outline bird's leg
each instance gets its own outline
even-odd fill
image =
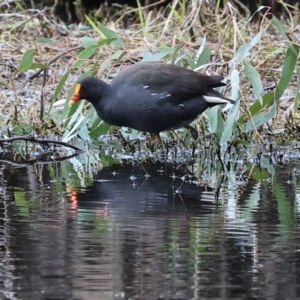
[[[158,142],[162,142],[161,138],[159,134],[160,133],[156,133],[154,134],[153,134],[155,138],[156,141]]]
[[[122,143],[125,151],[127,147],[130,151],[134,151],[135,149],[134,145],[124,138],[124,137],[120,131],[117,131],[116,136],[122,140]]]
[[[194,140],[192,143],[192,156],[194,157],[195,152],[197,143],[199,137],[198,132],[195,128],[189,125],[185,126],[186,129],[188,129],[192,136]]]
[[[149,133],[151,134],[151,138],[155,138],[155,141],[152,140],[152,142],[150,141],[149,140],[148,147],[152,152],[157,150],[160,149],[165,149],[166,153],[168,153],[168,142],[163,141],[160,136],[159,133]]]

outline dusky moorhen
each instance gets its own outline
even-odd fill
[[[75,92],[70,101],[70,105],[71,103],[84,99],[90,102],[96,110],[99,117],[106,122],[112,125],[129,127],[140,131],[149,132],[154,135],[160,141],[159,132],[166,131],[185,127],[190,130],[195,139],[197,136],[197,131],[189,125],[196,117],[208,108],[219,104],[234,103],[235,101],[224,97],[213,88],[226,85],[221,81],[224,77],[217,75],[209,76],[181,67],[175,65],[152,62],[148,63],[141,62],[130,66],[118,73],[116,77],[108,84],[98,78],[90,76],[82,79],[76,84]]]

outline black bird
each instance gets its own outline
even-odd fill
[[[70,101],[72,103],[84,99],[90,102],[96,110],[99,117],[106,122],[112,125],[129,127],[140,131],[149,132],[160,140],[159,132],[177,129],[183,127],[188,128],[196,139],[197,135],[196,130],[189,125],[196,117],[210,107],[220,104],[236,103],[232,100],[224,97],[213,88],[226,85],[222,81],[224,77],[217,75],[209,76],[181,67],[175,65],[149,62],[151,63],[138,63],[125,68],[108,84],[98,78],[89,76],[82,79],[76,84],[75,92]]]

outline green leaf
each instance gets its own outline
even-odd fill
[[[168,4],[168,7],[172,12],[175,16],[176,17],[178,18],[180,23],[183,22],[184,22],[184,18],[178,13],[178,9],[176,7],[176,10],[174,6],[170,4],[169,6]]]
[[[183,46],[184,45],[180,45],[176,47],[172,53],[171,62],[171,64],[175,64],[175,63],[177,59],[177,54],[182,50]]]
[[[293,55],[297,55],[299,51],[294,47],[296,46],[292,44],[290,39],[287,35],[284,29],[283,25],[278,18],[276,18],[273,14],[272,20],[273,24],[279,29],[280,33],[284,40],[288,41],[289,43],[288,48],[295,54]]]
[[[272,119],[275,115],[277,110],[277,105],[275,102],[271,107],[269,111],[267,113],[263,112],[260,114],[256,116],[251,120],[250,120],[245,124],[241,127],[244,132],[248,132],[252,130],[256,127],[258,127],[266,123]]]
[[[237,122],[237,123],[242,125],[248,121],[249,117],[252,117],[252,118],[261,111],[261,110],[270,105],[274,102],[274,92],[273,92],[265,94],[262,98],[263,100],[262,106],[258,100],[252,105],[249,109],[250,116],[246,113],[242,116],[241,116]]]
[[[182,58],[178,60],[176,64],[180,66],[183,66],[186,61],[187,63],[190,67],[190,68],[196,72],[197,72],[199,68],[200,70],[200,66],[197,67],[195,63],[194,59],[193,59],[190,57],[182,57]]]
[[[249,146],[250,144],[251,143],[247,141],[242,139],[237,139],[239,140],[235,140],[235,143],[238,145],[242,145]]]
[[[290,48],[287,49],[283,64],[282,74],[277,88],[277,99],[279,99],[283,94],[285,90],[288,86],[290,83],[297,61],[297,59],[299,51],[299,46],[295,45],[294,44],[293,50]]]
[[[222,133],[223,131],[224,126],[225,122],[224,121],[223,116],[219,107],[220,106],[214,106],[207,111],[211,132],[216,133]]]
[[[211,49],[207,47],[205,47],[199,56],[196,62],[196,68],[197,68],[203,65],[208,63],[211,56]]]
[[[34,131],[34,127],[31,124],[25,123],[18,125],[12,130],[11,131],[12,134],[17,135],[22,135],[29,134]]]
[[[37,39],[38,44],[39,43],[46,44],[55,45],[55,43],[52,39],[44,37],[41,37]]]
[[[247,21],[245,25],[249,23],[249,21],[250,23],[252,19],[256,13],[261,11],[262,10],[266,8],[266,9],[270,9],[270,7],[269,6],[265,6],[261,5],[250,17]]]
[[[90,141],[91,139],[91,137],[90,137],[86,122],[81,124],[77,133],[80,137],[81,138],[85,141]]]
[[[97,33],[103,38],[105,38],[105,36],[102,32],[97,26],[93,20],[87,15],[85,15],[85,17],[88,22]]]
[[[137,138],[140,133],[141,132],[135,129],[131,129],[131,133],[130,137],[132,140],[137,139]]]
[[[232,61],[243,59],[247,57],[249,55],[250,51],[250,50],[253,46],[250,44],[243,44],[245,45],[241,45],[237,50]]]
[[[144,50],[146,51],[144,52],[142,61],[145,62],[149,62],[153,61],[155,62],[160,60],[168,55],[169,55],[169,53],[163,52],[152,53],[148,50]]]
[[[138,13],[141,27],[142,28],[146,27],[144,25],[144,17],[143,10],[141,4],[139,0],[136,0],[137,5],[138,9]]]
[[[28,69],[44,69],[48,68],[45,64],[39,63],[32,63],[29,67]]]
[[[169,53],[167,54],[172,54],[176,49],[172,47],[164,46],[160,46],[156,49],[162,52]]]
[[[94,121],[92,125],[90,127],[90,131],[91,131],[97,128],[101,122],[104,122],[97,116]]]
[[[111,125],[107,123],[102,120],[101,119],[100,125],[94,129],[89,133],[91,138],[97,138],[103,134],[105,134],[111,127]]]
[[[97,24],[98,28],[99,28],[106,38],[113,39],[115,39],[115,41],[111,44],[116,47],[124,48],[125,45],[124,42],[117,33],[109,29],[102,24],[103,23],[97,22]]]
[[[65,131],[62,139],[64,142],[68,142],[69,141],[75,136],[76,136],[78,131],[80,129],[79,126],[82,126],[85,120],[85,116],[84,115],[78,116],[82,113],[81,112],[83,104],[83,101],[82,101],[79,106],[80,106],[80,110],[79,108],[73,115],[68,125],[69,126],[68,130]],[[75,104],[72,106],[76,106],[76,104]],[[77,129],[78,128],[79,128],[78,130]]]
[[[261,106],[263,102],[261,95],[263,91],[263,86],[260,77],[259,73],[257,71],[248,61],[244,60],[243,62],[245,73],[247,77],[252,85],[254,92],[256,96],[259,99]]]
[[[244,59],[249,56],[250,52],[251,49],[260,41],[262,36],[264,32],[264,29],[261,29],[259,33],[248,43],[240,46],[236,52],[233,59],[230,61],[238,61],[242,59]]]
[[[257,35],[253,38],[249,44],[253,47],[261,40],[261,38],[265,32],[266,31],[262,28]]]
[[[85,49],[86,48],[90,46],[90,45],[94,45],[97,46],[97,42],[94,38],[88,37],[83,37],[82,39],[82,43]]]
[[[85,17],[89,23],[98,34],[103,38],[115,39],[114,40],[112,43],[112,45],[118,48],[124,48],[124,42],[119,35],[115,32],[109,29],[99,22],[97,22],[97,26],[92,20],[89,16],[85,15]]]
[[[96,46],[96,45],[93,44],[89,46],[81,51],[78,56],[79,59],[87,59],[91,58],[94,54]]]
[[[121,50],[119,50],[115,52],[110,58],[112,60],[114,60],[115,58],[116,62],[122,61],[121,60],[127,53],[128,52]]]
[[[35,50],[33,49],[29,49],[23,54],[18,70],[20,72],[24,72],[28,70],[33,61],[33,58]]]
[[[146,16],[145,21],[145,23],[143,27],[142,25],[143,31],[143,36],[146,37],[148,36],[149,30],[149,26],[150,26],[153,19],[153,11],[151,10],[150,9]],[[146,15],[146,12],[145,13]]]
[[[69,75],[70,71],[67,71],[60,80],[56,88],[50,104],[49,111],[51,110],[53,104],[56,100],[57,99],[59,94],[60,94],[67,79]]]
[[[235,69],[231,72],[230,76],[231,86],[231,99],[235,100],[236,98],[237,100],[239,92],[240,84],[239,71],[236,69]]]
[[[102,152],[101,150],[101,162],[103,165],[103,167],[113,166],[111,165],[115,164],[119,164],[119,161],[117,161],[111,156],[113,155],[105,155],[103,150]]]
[[[195,60],[196,63],[194,64],[196,65],[195,68],[197,68],[207,63],[208,62],[211,55],[211,49],[207,47],[205,47],[206,41],[206,36],[204,36],[202,40],[201,46],[199,48],[196,55]]]
[[[248,170],[251,170],[251,176],[255,179],[259,181],[264,180],[268,180],[266,179],[270,178],[270,174],[269,174],[268,170],[260,168],[259,167],[248,162],[246,165],[247,165]]]
[[[81,51],[78,56],[78,60],[76,61],[72,67],[74,69],[79,68],[85,61],[86,60],[90,58],[94,55],[96,47],[97,46],[93,44],[89,46]]]
[[[234,126],[235,120],[236,117],[239,109],[240,101],[238,100],[231,109],[228,114],[228,115],[223,131],[221,135],[220,144],[223,144],[227,143],[230,139],[231,138]]]
[[[106,60],[108,61],[105,61],[101,64],[100,69],[100,71],[102,71],[108,68],[112,65],[112,61],[110,60]]]
[[[38,63],[33,62],[34,52],[36,51],[33,49],[29,49],[31,50],[27,50],[23,55],[18,69],[19,72],[25,72],[30,69],[43,69],[47,68],[46,64]]]
[[[206,42],[206,35],[204,35],[201,41],[201,44],[196,54],[196,59],[197,61],[199,57],[205,48]]]
[[[110,38],[108,39],[103,39],[98,42],[97,45],[99,48],[103,46],[104,45],[109,45],[113,43],[116,39],[114,38]]]

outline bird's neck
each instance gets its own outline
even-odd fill
[[[109,90],[109,85],[103,81],[101,80],[95,87],[91,92],[91,93],[89,97],[89,101],[96,107],[97,107],[105,102],[105,97]]]

